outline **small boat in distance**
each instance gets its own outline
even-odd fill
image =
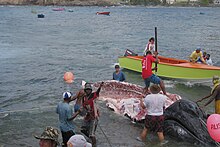
[[[66,9],[64,8],[54,8],[51,10],[56,11],[64,11]]]
[[[75,12],[71,9],[68,9],[68,12]]]
[[[110,12],[96,12],[96,15],[110,15]]]
[[[207,65],[198,63],[193,63],[186,60],[171,58],[160,56],[158,56],[158,57],[160,61],[158,65],[157,75],[163,77],[175,79],[192,80],[203,80],[212,79],[213,76],[216,75],[220,76],[220,67],[216,66]],[[123,68],[141,73],[142,71],[142,63],[143,56],[139,56],[135,54],[128,50],[125,54],[124,56],[118,58],[120,66]]]
[[[46,16],[43,14],[38,14],[38,16],[37,14],[38,18],[44,18]]]

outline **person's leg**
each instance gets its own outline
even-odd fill
[[[144,78],[145,87],[143,92],[144,94],[148,94],[149,93],[148,89],[150,85],[150,78],[146,78],[145,80]]]
[[[216,100],[215,103],[215,112],[216,114],[220,114],[220,100]]]
[[[160,115],[162,116],[156,116],[157,128],[156,126],[157,130],[157,134],[160,142],[163,142],[164,140],[163,128],[164,124],[164,115]]]
[[[146,141],[147,134],[148,130],[151,126],[152,116],[148,115],[146,115],[145,118],[145,126],[140,135],[140,138],[142,141]]]
[[[81,132],[88,137],[89,137],[89,133],[90,125],[89,127],[90,123],[89,120],[85,120],[84,119],[83,124],[81,127]]]
[[[146,141],[147,134],[147,130],[148,131],[146,127],[144,127],[144,129],[142,131],[140,135],[140,137],[142,141]]]
[[[71,136],[75,135],[76,134],[72,131],[67,131],[69,132],[61,132],[62,134],[63,142],[62,147],[67,147],[67,143]]]
[[[159,84],[161,89],[162,90],[164,95],[168,95],[166,93],[164,82],[157,76],[153,74],[150,78],[150,81],[155,84]]]
[[[96,145],[96,141],[95,132],[97,127],[98,121],[96,118],[95,120],[91,120],[90,123],[89,136],[91,138],[92,142],[92,146],[95,147]]]
[[[164,137],[163,132],[157,132],[158,137],[160,142],[164,141]]]
[[[164,82],[161,80],[160,79],[160,84],[159,84],[161,88],[161,90],[162,90],[164,95],[167,95],[165,88]]]

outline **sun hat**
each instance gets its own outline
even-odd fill
[[[35,135],[34,137],[37,139],[47,139],[55,141],[58,145],[59,144],[58,139],[59,133],[58,129],[54,128],[50,126],[47,126],[43,132],[40,136]]]
[[[83,135],[77,134],[75,135],[73,135],[69,140],[67,143],[67,144],[71,143],[73,146],[74,147],[92,147],[91,143],[88,143]]]
[[[63,95],[63,99],[67,99],[71,98],[71,93],[69,92],[64,92]]]
[[[161,88],[156,84],[155,84],[151,86],[150,89],[151,93],[156,94],[160,92]]]
[[[84,90],[85,88],[85,90],[89,89],[92,90],[92,87],[90,83],[86,83],[85,86]]]

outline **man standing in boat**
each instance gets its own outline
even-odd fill
[[[154,40],[155,42],[154,37],[151,37],[149,40],[149,41],[146,46],[144,52],[144,54],[145,56],[147,51],[155,52],[155,45]]]
[[[142,61],[142,78],[144,79],[145,85],[145,93],[148,93],[148,89],[150,85],[150,81],[151,82],[155,84],[159,84],[161,89],[165,95],[167,95],[165,89],[164,83],[163,82],[159,77],[154,74],[153,74],[152,70],[156,70],[156,68],[152,68],[152,64],[153,62],[155,63],[159,63],[158,54],[159,53],[155,52],[155,59],[152,55],[152,52],[151,51],[147,51],[145,56],[144,57]]]
[[[193,53],[192,51],[192,54],[190,56],[190,62],[195,63],[197,63],[199,59],[200,62],[200,59],[203,64],[207,64],[204,59],[203,56],[203,52],[202,54],[201,48],[198,47]]]
[[[203,106],[206,106],[212,102],[214,99],[215,101],[215,112],[216,114],[220,114],[220,81],[218,76],[213,76],[213,85],[214,85],[211,91],[211,94],[197,101],[198,102],[200,102],[204,100],[205,99],[210,98],[209,101]]]

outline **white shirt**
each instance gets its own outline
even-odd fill
[[[206,58],[206,63],[209,65],[213,65],[213,63],[210,57],[208,61]]]
[[[144,51],[143,54],[146,55],[146,53],[148,50],[152,52],[156,51],[155,50],[155,44],[148,43],[148,45],[147,43]]]
[[[144,103],[144,104],[147,109],[148,115],[152,115],[157,116],[163,115],[163,107],[165,106],[165,102],[167,98],[167,96],[160,94],[150,94],[146,96],[143,103]]]

